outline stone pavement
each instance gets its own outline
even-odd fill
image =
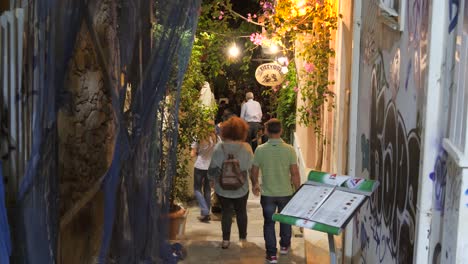
[[[202,223],[198,221],[199,210],[195,202],[193,206],[189,207],[189,212],[186,225],[185,236],[178,241],[187,249],[187,258],[180,264],[218,264],[216,263],[231,264],[237,263],[244,264],[261,264],[265,263],[265,254],[263,234],[263,219],[260,198],[251,196],[248,201],[247,209],[248,217],[248,225],[247,246],[241,249],[238,244],[238,234],[237,225],[234,217],[231,233],[231,246],[227,249],[222,249],[220,245],[222,239],[221,234],[221,228],[220,215],[212,215],[212,220],[208,223]],[[298,228],[293,227],[292,247],[288,255],[278,255],[278,263],[291,264],[305,264],[304,243],[301,232]],[[277,236],[279,233],[279,224],[277,224]]]

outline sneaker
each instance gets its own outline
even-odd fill
[[[267,256],[266,259],[267,262],[271,264],[274,263],[278,263],[277,258],[277,256]]]
[[[198,216],[197,219],[201,222],[208,223],[211,219],[212,218],[208,215],[204,215],[206,216]]]
[[[289,247],[281,247],[280,250],[280,254],[283,255],[284,255],[288,254],[289,250]]]
[[[229,240],[223,240],[221,244],[222,249],[226,249],[229,248],[230,242]]]

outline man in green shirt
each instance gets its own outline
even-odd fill
[[[266,251],[266,260],[270,263],[277,263],[277,253],[275,227],[275,223],[272,219],[272,215],[278,210],[279,213],[289,201],[293,194],[300,186],[300,179],[296,154],[292,146],[284,142],[281,138],[282,128],[281,123],[278,119],[272,118],[265,125],[266,133],[269,139],[265,144],[258,146],[255,152],[251,174],[253,184],[252,191],[257,196],[261,193],[261,203],[263,211],[264,221],[264,235]],[[280,254],[287,254],[289,250],[291,241],[291,226],[286,224],[280,223]],[[261,189],[258,183],[258,178],[260,169],[262,174],[262,184]]]

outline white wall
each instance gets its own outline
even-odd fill
[[[388,18],[382,17],[377,1],[363,0],[359,66],[359,94],[356,125],[358,134],[355,164],[350,164],[350,168],[355,168],[357,175],[381,181],[381,185],[377,192],[361,210],[354,224],[353,243],[353,263],[467,263],[468,255],[468,227],[465,223],[468,218],[468,182],[466,146],[460,138],[452,139],[453,135],[468,137],[466,102],[459,103],[462,98],[468,98],[468,90],[465,80],[468,75],[468,67],[464,66],[466,59],[468,40],[468,23],[463,21],[464,2],[419,0],[398,1],[405,10],[401,30],[391,28]],[[461,110],[450,113],[449,108],[457,102]]]
[[[418,210],[417,199],[421,192],[420,181],[420,163],[422,147],[422,129],[427,83],[428,60],[429,16],[430,5],[428,1],[415,0],[400,1],[408,12],[399,16],[405,21],[400,32],[398,21],[392,24],[382,13],[376,1],[362,0],[362,26],[360,43],[359,92],[357,115],[357,143],[355,171],[356,175],[380,181],[381,185],[371,199],[364,205],[354,223],[353,244],[353,263],[411,263],[415,254],[415,247],[418,235],[416,231]]]

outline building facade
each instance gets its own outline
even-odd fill
[[[465,1],[396,0],[392,1],[374,0],[337,1],[339,13],[343,16],[340,20],[334,44],[337,53],[334,64],[336,106],[332,113],[333,117],[332,139],[329,146],[330,150],[322,160],[330,160],[328,167],[317,167],[310,155],[311,149],[318,149],[317,144],[302,144],[311,133],[305,133],[304,128],[298,127],[296,145],[304,167],[326,170],[380,181],[380,187],[348,226],[344,235],[342,257],[344,263],[468,263],[468,226],[464,225],[468,215],[468,139],[467,126],[468,84],[465,79],[467,75],[468,5]]]

